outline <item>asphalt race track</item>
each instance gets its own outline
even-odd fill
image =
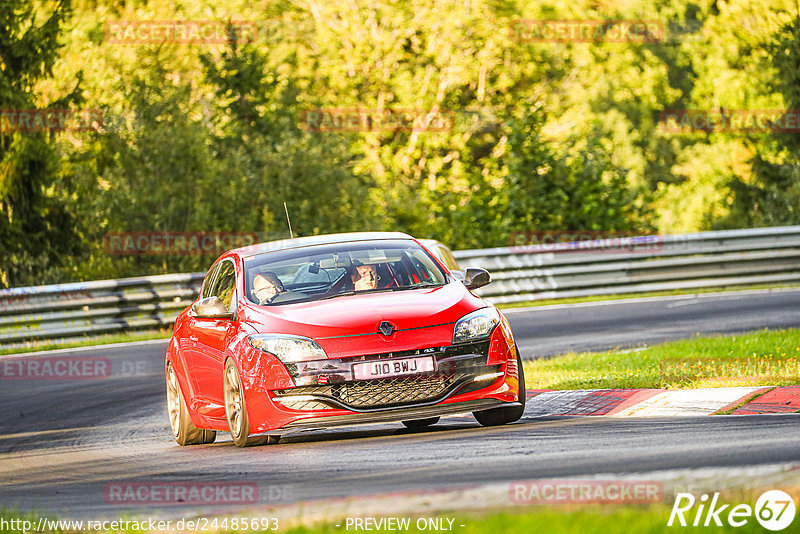
[[[122,513],[177,516],[193,512],[228,513],[231,505],[200,509],[190,506],[124,508],[107,502],[103,492],[108,483],[118,481],[173,482],[238,482],[258,485],[258,505],[273,505],[306,500],[381,493],[455,488],[473,484],[543,478],[642,473],[701,468],[734,468],[800,461],[800,419],[797,415],[661,418],[526,417],[512,426],[482,429],[471,417],[451,417],[424,432],[410,432],[396,423],[291,436],[279,444],[248,449],[235,448],[226,434],[219,434],[216,444],[181,448],[172,441],[166,416],[163,362],[165,342],[159,341],[111,348],[77,349],[65,354],[109,358],[113,369],[110,378],[94,380],[0,380],[0,505],[84,519],[116,518]],[[704,332],[721,332],[800,325],[800,290],[767,293],[676,298],[609,305],[547,308],[508,314],[527,357],[577,349],[593,349],[652,342]]]

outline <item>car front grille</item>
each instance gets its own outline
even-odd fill
[[[429,376],[399,377],[371,380],[355,381],[333,386],[333,395],[347,405],[359,408],[371,408],[393,406],[402,404],[423,402],[435,399],[443,395],[453,383],[454,375],[427,375]]]
[[[288,399],[280,403],[287,408],[298,410],[315,411],[324,410],[329,410],[333,408],[329,405],[315,400],[290,400]]]
[[[274,391],[275,398],[288,408],[303,410],[320,410],[341,407],[361,410],[382,409],[437,401],[451,393],[472,391],[487,385],[472,381],[476,376],[499,371],[499,365],[486,365],[486,355],[477,355],[450,361],[440,361],[436,373],[367,380],[353,380],[333,384],[302,386]],[[281,397],[287,397],[285,401]]]

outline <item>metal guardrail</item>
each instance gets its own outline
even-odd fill
[[[40,340],[63,341],[70,338],[81,338],[103,334],[169,327],[179,312],[193,301],[197,295],[205,273],[190,273],[87,282],[16,288],[0,290],[0,347],[18,347]]]
[[[580,242],[571,244],[551,244],[476,250],[455,251],[454,255],[462,268],[483,267],[492,273],[493,283],[475,292],[495,303],[511,303],[549,299],[727,286],[800,282],[800,226],[791,226],[658,236],[648,236]]]
[[[580,242],[459,251],[453,252],[462,267],[482,267],[492,272],[493,284],[475,291],[495,303],[511,303],[546,299],[741,285],[800,282],[800,226],[793,226],[660,236],[645,236]],[[71,339],[116,332],[169,327],[180,310],[194,301],[205,273],[191,273],[19,288],[0,290],[0,348],[13,348],[44,340],[56,343]]]

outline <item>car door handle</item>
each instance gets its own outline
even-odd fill
[[[191,341],[196,342],[198,341],[198,338],[196,336],[190,335],[189,338]]]

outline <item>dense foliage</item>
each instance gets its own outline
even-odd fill
[[[657,2],[527,2],[519,0],[330,0],[194,0],[3,0],[0,4],[0,109],[97,109],[103,120],[89,128],[51,131],[0,126],[0,287],[206,269],[214,255],[115,255],[104,248],[104,235],[122,232],[257,232],[262,240],[286,237],[285,201],[296,235],[363,230],[398,230],[442,240],[453,248],[504,246],[513,233],[546,230],[673,232],[799,223],[800,219],[800,142],[796,131],[734,131],[718,128],[670,130],[660,123],[664,110],[800,110],[800,11],[789,0],[661,0]],[[655,41],[535,42],[514,29],[517,21],[556,20],[653,21],[662,32]],[[226,30],[219,41],[186,43],[167,38],[121,44],[115,31],[122,25],[146,21],[213,21]],[[309,114],[332,109],[380,118],[382,113],[412,113],[422,127],[385,126],[338,131],[309,127]],[[444,128],[424,127],[431,117],[443,118]]]

